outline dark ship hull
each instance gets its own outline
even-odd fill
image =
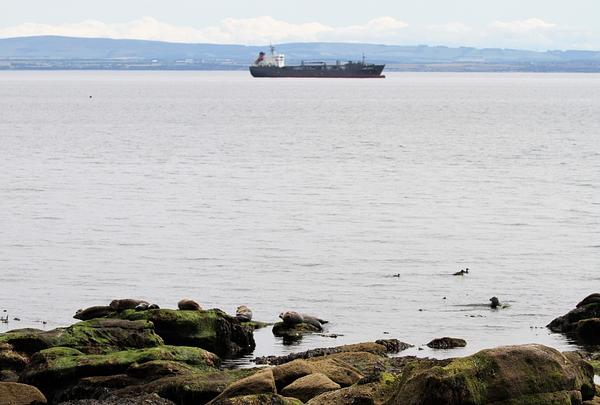
[[[385,76],[381,74],[385,65],[370,65],[356,63],[341,65],[307,65],[279,67],[275,66],[250,66],[250,72],[253,77],[284,77],[307,78],[384,78]]]

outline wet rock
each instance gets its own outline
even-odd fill
[[[483,350],[471,356],[455,359],[446,365],[404,372],[395,388],[395,392],[386,403],[390,405],[399,403],[409,405],[445,404],[450,405],[466,404],[505,403],[546,405],[579,403],[594,398],[593,372],[591,366],[575,354],[563,354],[544,345],[509,346]]]
[[[142,305],[148,306],[149,304],[147,301],[135,299],[116,299],[110,302],[110,308],[114,311],[120,312],[129,309],[134,309],[139,306]]]
[[[242,326],[238,320],[217,309],[203,311],[197,310],[179,310],[159,309],[143,311],[127,310],[115,315],[121,319],[134,320],[143,320],[152,322],[155,332],[163,339],[166,344],[175,345],[199,347],[224,357],[236,356],[252,352],[255,347],[253,329]]]
[[[73,318],[84,321],[87,320],[104,317],[112,314],[116,311],[109,306],[93,306],[85,309],[81,309],[77,311]]]
[[[195,301],[188,299],[183,299],[178,302],[178,309],[181,310],[190,310],[201,311],[202,309],[200,305]]]
[[[269,356],[254,358],[255,364],[263,364],[280,365],[298,359],[306,359],[325,356],[338,353],[347,352],[365,352],[381,356],[385,356],[389,353],[394,353],[397,348],[407,348],[412,346],[394,339],[388,339],[380,343],[374,342],[370,342],[346,345],[334,347],[311,349],[303,352],[293,353],[283,356]]]
[[[277,392],[273,373],[271,369],[264,369],[248,377],[240,379],[231,384],[219,395],[212,401],[209,403],[218,403],[220,399],[231,398],[245,395],[268,394],[276,394]]]
[[[39,389],[33,386],[14,382],[0,382],[0,404],[7,405],[37,405],[48,404],[45,396],[41,393]]]
[[[578,321],[575,327],[575,332],[580,341],[586,344],[593,345],[600,345],[600,318],[592,318]]]
[[[445,337],[434,339],[427,344],[428,347],[436,349],[449,349],[461,347],[465,347],[467,343],[465,340],[459,338]]]
[[[290,384],[294,381],[300,378],[313,373],[314,369],[306,360],[299,359],[277,366],[272,369],[275,382],[278,391],[282,390],[286,386]]]
[[[308,363],[313,370],[313,373],[321,373],[328,377],[328,378],[342,387],[350,386],[356,383],[363,378],[363,375],[355,368],[349,364],[339,359],[331,358],[327,358],[323,359],[313,359]]]
[[[252,320],[252,316],[253,316],[252,312],[248,307],[241,305],[243,306],[238,306],[236,310],[236,318],[241,322],[249,322]]]
[[[272,331],[275,336],[293,340],[301,338],[303,335],[321,331],[323,329],[308,323],[301,323],[291,324],[283,322],[279,322],[274,325]]]
[[[170,360],[153,360],[141,364],[135,363],[131,364],[126,371],[127,375],[145,381],[153,381],[164,377],[191,374],[194,373],[196,369],[192,366],[187,364]]]
[[[284,388],[281,392],[282,395],[296,398],[303,402],[306,402],[315,397],[323,393],[340,389],[340,385],[334,382],[325,375],[321,373],[314,373],[298,379]]]
[[[0,370],[6,370],[21,371],[28,364],[29,360],[26,356],[13,350],[15,349],[10,343],[0,343]]]
[[[375,343],[381,345],[385,347],[387,353],[397,353],[405,350],[414,346],[408,343],[402,342],[397,339],[380,339],[375,341]]]
[[[307,402],[307,405],[373,405],[381,403],[377,389],[379,388],[379,384],[369,383],[371,384],[356,385],[349,387],[327,392],[313,398]]]

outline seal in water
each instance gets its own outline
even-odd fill
[[[492,309],[496,309],[497,308],[501,305],[498,298],[494,296],[495,297],[490,298],[489,302],[490,301],[491,302],[490,306]]]
[[[201,306],[195,301],[188,299],[183,299],[178,302],[178,308],[181,310],[202,310]]]
[[[466,274],[469,274],[469,269],[467,268],[463,270],[462,269],[459,271],[453,274],[455,276],[462,276]]]
[[[248,322],[252,320],[252,316],[253,316],[252,312],[247,306],[241,305],[243,306],[238,306],[236,310],[236,318],[241,322]]]
[[[138,305],[143,304],[149,305],[147,304],[149,303],[143,300],[131,299],[116,299],[111,302],[109,306],[115,311],[120,312],[129,309],[135,309]]]

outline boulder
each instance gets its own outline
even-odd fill
[[[380,403],[379,384],[360,384],[321,394],[313,398],[306,403],[309,405],[374,405]]]
[[[220,399],[212,403],[215,405],[302,405],[302,402],[294,398],[289,398],[274,394],[260,394],[256,395],[239,396],[234,398],[228,398]]]
[[[247,395],[266,394],[276,394],[277,391],[273,374],[272,369],[264,369],[254,374],[236,381],[231,384],[220,394],[213,400],[210,404],[218,403],[224,399]]]
[[[285,396],[297,398],[302,402],[306,402],[315,397],[323,393],[340,389],[340,385],[334,382],[325,375],[321,373],[314,373],[300,378],[282,389],[281,394]]]
[[[272,331],[275,336],[293,340],[300,339],[303,335],[316,332],[320,332],[322,329],[308,323],[303,323],[291,324],[283,322],[278,322],[273,325]]]
[[[342,360],[333,358],[318,359],[320,360],[313,359],[308,362],[314,373],[321,373],[328,377],[328,378],[342,387],[351,386],[363,378],[363,375],[358,370]]]
[[[20,371],[28,364],[29,360],[26,356],[20,353],[16,352],[11,344],[7,343],[2,343],[4,344],[0,344],[0,370],[7,370]]]
[[[455,359],[444,366],[435,366],[424,369],[416,368],[412,371],[408,368],[402,374],[392,396],[386,403],[390,405],[397,404],[415,405],[444,404],[450,405],[467,404],[527,404],[548,405],[577,403],[594,398],[593,370],[590,365],[575,353],[562,354],[554,349],[535,344],[500,347],[481,351],[471,356]]]
[[[600,318],[590,318],[579,321],[575,326],[575,333],[581,343],[592,345],[600,345]]]
[[[298,359],[275,367],[272,370],[276,386],[279,391],[296,380],[300,378],[313,373],[315,368],[305,360]]]
[[[88,354],[96,354],[135,348],[155,347],[163,344],[162,339],[154,331],[153,325],[147,321],[132,321],[116,319],[106,319],[102,318],[79,322],[66,328],[59,328],[49,331],[33,329],[23,329],[10,331],[0,336],[0,341],[11,345],[15,351],[30,354],[49,348],[59,346],[73,348]]]
[[[203,311],[197,310],[180,310],[158,309],[144,311],[126,310],[113,316],[121,319],[150,321],[154,326],[155,331],[167,344],[199,347],[224,357],[231,357],[249,353],[254,350],[255,344],[252,329],[242,326],[238,320],[217,309]]]
[[[428,347],[438,349],[449,349],[461,347],[465,347],[467,343],[465,340],[459,338],[445,337],[434,339],[427,344]]]
[[[201,306],[195,301],[193,300],[187,299],[183,299],[178,302],[178,309],[181,310],[193,310],[198,311],[202,310]]]
[[[157,360],[166,360],[184,363],[199,369],[209,370],[219,366],[220,360],[217,356],[200,348],[177,346],[160,346],[154,348],[130,350],[98,355],[87,355],[75,349],[63,347],[57,347],[43,350],[32,356],[31,362],[20,376],[21,381],[37,386],[50,398],[58,391],[73,384],[81,378],[95,376],[107,376],[125,373],[133,363],[140,364]]]
[[[92,399],[72,400],[64,402],[60,402],[59,405],[175,405],[175,403],[169,400],[162,398],[155,394],[146,394],[138,396],[132,397],[109,396],[100,400],[96,399]]]
[[[0,404],[5,405],[37,405],[48,404],[45,396],[41,393],[39,389],[33,386],[14,382],[0,382]]]

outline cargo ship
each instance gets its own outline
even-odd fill
[[[258,57],[255,61],[249,68],[250,72],[253,77],[285,77],[308,78],[386,78],[382,73],[385,65],[379,65],[366,63],[363,55],[362,61],[355,62],[351,61],[344,63],[338,61],[334,64],[328,64],[325,62],[303,61],[300,65],[290,66],[285,66],[285,55],[276,53],[274,47],[270,46],[271,53],[268,57],[264,52],[260,52]]]

